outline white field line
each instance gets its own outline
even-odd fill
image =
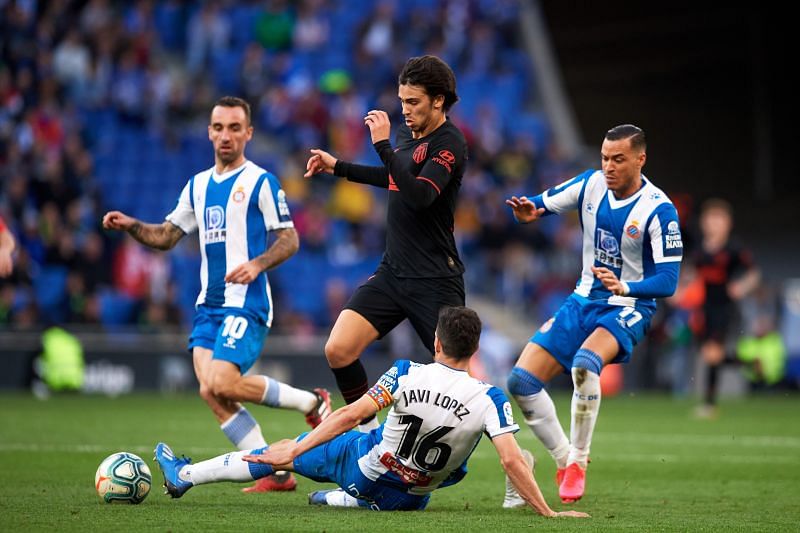
[[[109,455],[116,452],[126,451],[141,455],[144,458],[152,456],[155,445],[112,445],[90,444],[52,444],[30,443],[0,443],[0,453],[5,452],[49,452],[99,454]],[[231,451],[224,448],[200,447],[186,447],[179,449],[178,453],[190,454],[205,458]]]
[[[800,437],[762,435],[758,436],[744,435],[668,434],[644,433],[618,433],[597,431],[592,438],[593,442],[611,441],[634,444],[706,446],[720,446],[734,448],[783,448],[800,450]],[[522,440],[535,439],[532,433],[523,427],[516,437]]]
[[[601,461],[627,463],[631,462],[659,464],[672,463],[689,463],[702,462],[708,464],[720,463],[727,464],[782,464],[791,465],[800,464],[800,455],[796,454],[781,455],[769,454],[750,455],[719,453],[705,453],[701,450],[696,450],[682,454],[668,453],[607,453],[597,452],[593,454],[594,460]],[[65,453],[72,454],[95,454],[105,456],[118,451],[126,451],[138,454],[147,459],[152,456],[154,445],[55,444],[27,443],[0,443],[0,453],[23,452]],[[199,460],[215,456],[231,450],[218,447],[189,447],[177,448],[176,452],[193,456]],[[484,458],[497,457],[492,449],[478,449],[473,453],[473,457]],[[598,438],[612,440],[608,434],[598,436]],[[703,435],[693,435],[693,439],[700,440]],[[531,439],[523,438],[523,441],[533,440],[531,435]],[[546,460],[543,456],[539,460]]]
[[[716,464],[767,464],[800,465],[800,457],[793,455],[784,455],[780,456],[772,455],[768,457],[761,455],[754,456],[746,455],[693,455],[660,454],[656,453],[649,454],[637,453],[630,454],[616,453],[592,453],[592,459],[597,462],[618,463],[644,463],[656,465],[661,464],[687,464],[702,463],[707,465]],[[471,456],[483,459],[497,457],[493,450],[484,450],[478,449]],[[537,455],[537,461],[549,461],[545,453]]]

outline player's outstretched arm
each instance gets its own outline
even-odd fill
[[[588,518],[588,514],[576,511],[556,512],[549,507],[542,494],[529,468],[512,433],[506,433],[495,437],[491,440],[497,451],[503,468],[508,475],[521,497],[538,513],[547,517],[565,517]]]
[[[754,266],[750,266],[744,274],[737,279],[728,283],[727,288],[728,294],[732,300],[739,301],[753,291],[759,284],[761,280],[760,270]]]
[[[320,173],[324,173],[333,174],[337,161],[337,159],[327,152],[320,149],[311,149],[310,151],[311,155],[307,163],[307,170],[303,177],[309,178]]]
[[[516,220],[521,223],[529,223],[538,219],[543,216],[546,212],[544,208],[536,208],[535,204],[526,196],[517,197],[513,196],[510,198],[505,200],[505,204],[512,208],[513,215]]]
[[[102,223],[104,229],[108,229],[127,232],[137,241],[149,247],[161,250],[167,250],[172,249],[185,234],[179,227],[167,220],[161,224],[147,224],[123,213],[118,211],[110,211],[104,215]]]
[[[260,273],[264,271],[269,270],[283,263],[297,252],[299,248],[299,238],[297,232],[294,228],[283,228],[275,231],[276,239],[268,249],[262,254],[251,260],[236,267],[226,275],[225,281],[231,283],[244,284],[248,284],[255,280]]]
[[[353,428],[363,419],[374,415],[378,410],[376,403],[369,396],[365,395],[358,400],[335,411],[301,441],[281,441],[270,447],[261,455],[247,455],[242,458],[246,461],[256,463],[263,463],[273,465],[286,465],[291,463],[296,457],[317,446],[325,443],[344,432]]]
[[[303,177],[310,178],[320,173],[326,173],[335,175],[340,177],[344,177],[353,182],[371,185],[386,189],[389,185],[388,176],[388,171],[382,166],[378,167],[374,166],[361,165],[340,160],[337,159],[330,154],[320,149],[310,149],[311,155],[307,163],[307,170]]]

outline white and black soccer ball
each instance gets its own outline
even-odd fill
[[[104,459],[98,468],[95,477],[95,487],[100,498],[107,503],[117,502],[135,504],[141,503],[149,493],[153,481],[149,467],[141,458],[134,454],[126,452],[117,452]]]

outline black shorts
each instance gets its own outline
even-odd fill
[[[443,278],[398,278],[385,268],[379,268],[377,272],[358,288],[344,307],[356,312],[368,320],[377,330],[381,339],[407,317],[427,349],[433,354],[434,350],[434,336],[440,308],[444,306],[465,306],[465,290],[462,276]]]
[[[704,320],[704,326],[700,338],[701,342],[712,340],[721,343],[725,343],[732,331],[735,331],[738,325],[738,318],[734,304],[729,305],[707,306],[703,308]]]

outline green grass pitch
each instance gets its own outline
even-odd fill
[[[711,422],[691,419],[691,403],[652,395],[628,395],[604,399],[595,436],[585,498],[573,507],[593,515],[589,521],[543,519],[529,510],[502,510],[504,477],[491,444],[485,438],[470,459],[468,477],[458,485],[437,491],[425,512],[389,513],[310,507],[305,494],[324,486],[302,478],[296,493],[245,495],[235,483],[197,487],[175,502],[163,494],[161,474],[152,459],[152,446],[161,439],[198,461],[231,448],[199,398],[191,396],[134,395],[113,399],[82,396],[58,396],[43,402],[26,395],[0,394],[0,531],[283,531],[486,531],[521,531],[531,527],[539,531],[796,531],[800,522],[800,396],[783,394],[723,402],[720,418]],[[148,498],[139,506],[103,504],[93,491],[94,471],[103,458],[114,451],[130,451],[141,456],[152,468],[155,483]],[[305,429],[301,415],[293,412],[251,407],[269,441],[294,436]],[[547,500],[556,509],[566,509],[557,501],[553,463],[526,426],[517,435],[522,446],[531,449],[539,462],[535,472]],[[568,397],[555,397],[563,422],[568,415]]]

